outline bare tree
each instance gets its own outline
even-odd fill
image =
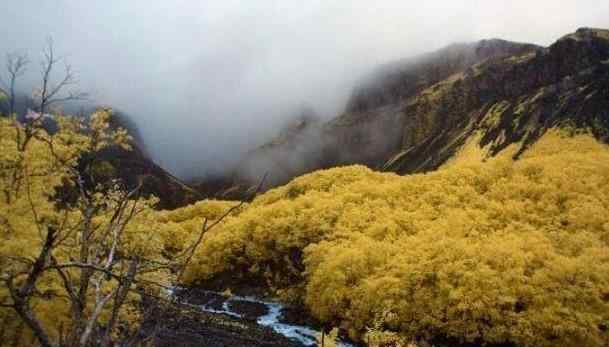
[[[8,98],[9,110],[8,115],[10,116],[14,115],[15,110],[16,88],[16,82],[26,72],[26,68],[29,62],[27,55],[12,53],[7,55],[6,62],[6,67],[8,75],[8,81],[0,79],[3,88],[0,88],[0,91]]]
[[[54,255],[74,230],[54,228],[48,225],[42,226],[46,231],[43,245],[33,263],[29,264],[27,272],[15,272],[3,279],[10,293],[11,301],[2,306],[13,308],[26,325],[31,329],[38,341],[43,347],[64,346],[89,346],[94,334],[107,335],[103,340],[110,341],[110,335],[116,325],[118,313],[125,303],[127,295],[139,271],[145,271],[145,267],[140,270],[138,257],[119,257],[116,253],[125,226],[137,211],[135,203],[126,203],[130,195],[136,192],[135,190],[125,195],[116,210],[114,218],[101,237],[93,237],[94,229],[90,220],[95,216],[92,212],[82,218],[79,238],[83,241],[78,259],[70,262],[58,262]],[[31,306],[31,300],[36,296],[36,284],[45,272],[56,272],[62,281],[63,287],[69,298],[72,325],[65,336],[60,336],[59,341],[53,341]],[[109,306],[111,311],[111,321],[102,329],[100,328],[99,315]],[[117,282],[107,294],[101,290],[106,283],[111,281]],[[71,269],[81,270],[77,279],[71,279]],[[87,314],[83,310],[88,306],[93,308],[92,312]],[[21,262],[29,262],[24,257]],[[87,209],[92,208],[88,204]]]
[[[57,56],[55,52],[53,39],[49,37],[43,50],[43,58],[41,62],[41,80],[40,85],[34,90],[34,96],[37,100],[37,110],[42,116],[46,113],[49,107],[55,104],[72,101],[86,100],[88,96],[87,93],[80,91],[76,87],[79,83],[76,73],[64,57]],[[15,111],[16,91],[17,80],[25,74],[27,66],[30,62],[26,54],[22,54],[12,53],[7,55],[6,62],[7,75],[5,79],[0,78],[0,93],[4,94],[9,105],[9,115],[13,115]],[[64,71],[62,76],[54,83],[53,75],[57,69],[59,64],[63,64]]]
[[[77,86],[79,82],[76,74],[71,65],[66,62],[65,58],[57,56],[55,52],[53,39],[48,37],[46,46],[43,50],[43,58],[41,62],[41,79],[40,84],[34,91],[34,98],[37,99],[38,108],[38,114],[31,118],[26,118],[24,133],[24,138],[18,142],[18,146],[23,149],[35,134],[40,127],[49,107],[55,104],[73,101],[87,100],[88,94],[78,90]],[[61,62],[64,66],[63,76],[54,83],[53,74]],[[16,71],[23,71],[23,68]]]
[[[44,115],[48,107],[54,104],[63,102],[83,100],[87,99],[87,94],[78,90],[73,88],[79,82],[71,65],[67,63],[63,57],[59,57],[55,54],[53,38],[48,37],[47,44],[43,52],[43,59],[41,63],[42,73],[42,79],[40,88],[36,93],[39,100],[38,112],[42,115]],[[64,75],[55,83],[52,82],[52,75],[54,71],[61,62],[64,66]]]

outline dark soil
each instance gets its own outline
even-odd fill
[[[190,308],[187,312],[171,311],[165,314],[155,336],[154,343],[156,347],[268,347],[302,347],[302,345],[274,332],[271,328],[258,325],[256,321],[258,317],[265,315],[269,312],[265,305],[246,301],[235,300],[229,303],[231,311],[240,314],[243,318],[239,318],[224,314],[218,314],[201,311],[191,306],[205,306],[217,310],[222,310],[224,304],[228,298],[220,294],[194,288],[196,289],[179,289],[175,291],[175,295]]]
[[[263,299],[269,297],[269,292],[268,283],[256,276],[249,274],[247,269],[243,269],[219,274],[213,278],[203,281],[199,283],[195,283],[192,287],[220,293],[227,289],[231,290],[233,294],[243,296],[249,296]],[[235,275],[237,274],[246,274],[244,275]]]
[[[163,328],[157,333],[154,342],[155,347],[280,347],[302,347],[302,345],[292,341],[281,335],[275,333],[269,328],[258,326],[255,322],[239,319],[224,315],[203,313],[194,315],[170,318],[163,324]]]
[[[312,318],[309,312],[302,308],[296,307],[285,307],[281,312],[279,320],[282,323],[293,325],[308,326],[315,329],[320,329],[321,325],[318,321]]]
[[[260,317],[266,315],[268,312],[268,308],[264,305],[259,303],[244,301],[235,300],[228,303],[232,312],[237,313],[247,320],[251,320],[256,321]]]
[[[181,302],[185,302],[193,305],[206,306],[213,309],[217,310],[221,310],[224,303],[228,298],[219,294],[199,289],[180,289],[175,291],[175,295],[179,298]]]

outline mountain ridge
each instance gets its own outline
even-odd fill
[[[269,173],[266,189],[285,183],[293,177],[319,169],[352,164],[363,164],[371,168],[405,174],[435,170],[444,163],[476,132],[481,132],[480,146],[488,146],[490,155],[494,155],[513,143],[521,143],[519,155],[548,129],[560,125],[569,124],[578,128],[590,128],[595,136],[605,142],[609,139],[609,30],[582,28],[560,38],[548,47],[497,39],[483,40],[474,43],[454,44],[433,52],[381,66],[354,89],[344,113],[324,123],[314,122],[308,123],[286,136],[273,140],[247,153],[238,165],[221,178],[223,185],[216,187],[205,182],[199,185],[207,187],[207,193],[224,198],[237,198],[258,181],[265,173]]]

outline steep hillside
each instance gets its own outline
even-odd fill
[[[530,44],[512,42],[499,39],[490,39],[472,43],[463,43],[453,44],[439,50],[419,56],[395,62],[382,66],[364,79],[360,83],[354,90],[346,109],[346,113],[362,112],[398,102],[407,98],[423,90],[428,87],[489,58],[504,56],[520,55],[544,49],[542,47]]]
[[[119,128],[126,129],[132,138],[130,142],[131,150],[127,151],[117,146],[104,149],[100,154],[101,159],[112,166],[111,170],[104,173],[106,177],[118,178],[126,184],[127,188],[134,188],[141,180],[143,184],[142,191],[145,195],[154,195],[159,198],[159,208],[174,208],[184,206],[201,199],[203,195],[180,180],[154,162],[151,158],[137,126],[130,115],[118,109],[95,106],[90,103],[83,103],[73,104],[65,103],[51,110],[53,114],[67,114],[86,119],[98,109],[110,109],[112,115],[109,121],[109,126],[114,129]],[[16,114],[20,121],[25,121],[25,116],[29,110],[35,110],[37,106],[34,100],[26,94],[18,93],[15,104]],[[57,131],[57,123],[51,118],[45,118],[42,126],[50,133]],[[0,116],[9,114],[6,102],[0,102]]]
[[[136,187],[141,179],[142,185],[142,191],[145,196],[153,195],[159,198],[158,208],[168,209],[185,206],[194,202],[202,199],[202,194],[179,179],[158,165],[153,161],[141,150],[136,145],[129,151],[116,147],[106,149],[100,153],[100,158],[113,166],[113,170],[110,176],[121,179],[129,189]]]
[[[515,155],[518,156],[546,130],[562,123],[569,123],[577,127],[590,127],[598,138],[606,142],[609,125],[609,31],[581,29],[577,33],[563,37],[547,50],[525,55],[490,59],[425,90],[404,104],[400,116],[402,131],[399,150],[384,164],[383,168],[401,173],[418,172],[436,168],[452,156],[457,148],[477,129],[484,134],[480,142],[481,146],[490,146],[491,154],[495,154],[512,143],[523,141],[522,146]]]
[[[154,162],[149,156],[142,138],[136,126],[126,114],[113,112],[109,122],[111,127],[121,127],[128,130],[132,138],[130,151],[117,146],[106,148],[98,154],[99,158],[112,166],[111,172],[107,173],[111,178],[119,178],[130,190],[142,182],[142,192],[145,196],[153,195],[159,198],[158,208],[168,209],[185,206],[203,198],[201,194]]]
[[[562,123],[569,123],[576,127],[590,127],[599,139],[607,142],[609,125],[609,30],[584,28],[563,37],[547,48],[499,40],[486,40],[469,44],[459,44],[413,59],[390,64],[379,69],[356,88],[344,114],[326,123],[304,126],[289,137],[284,136],[247,154],[237,168],[225,178],[223,187],[231,187],[232,191],[242,191],[256,182],[266,172],[270,172],[268,186],[275,186],[301,174],[319,169],[351,164],[363,164],[370,167],[404,174],[432,170],[446,162],[471,136],[476,129],[481,131],[480,146],[489,146],[491,156],[514,142],[523,142],[517,157],[549,128]]]

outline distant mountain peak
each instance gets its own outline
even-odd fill
[[[566,39],[582,40],[586,41],[587,40],[602,40],[609,41],[609,29],[593,28],[587,27],[583,27],[578,29],[573,33],[567,34],[557,41],[560,41]]]

